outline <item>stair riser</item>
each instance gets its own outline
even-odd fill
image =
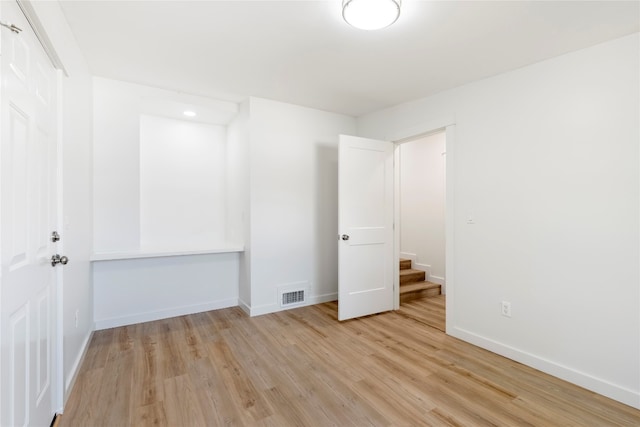
[[[421,271],[409,274],[404,274],[400,275],[400,285],[404,284],[409,283],[424,281],[426,278],[426,273]]]
[[[402,270],[411,269],[412,263],[412,261],[410,260],[401,260],[400,263],[400,270]]]
[[[400,303],[403,303],[418,299],[440,295],[441,291],[440,287],[436,288],[428,289],[416,292],[412,292],[400,295]]]

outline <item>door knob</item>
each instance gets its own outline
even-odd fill
[[[51,265],[54,267],[58,264],[66,265],[67,264],[69,260],[67,256],[61,256],[58,254],[56,254],[51,257]]]
[[[349,240],[349,235],[343,234],[341,237],[341,239],[345,241]]]

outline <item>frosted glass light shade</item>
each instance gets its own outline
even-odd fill
[[[356,28],[367,30],[374,30],[384,28],[394,23],[398,18],[400,14],[400,6],[401,0],[343,0],[343,17],[347,23]]]

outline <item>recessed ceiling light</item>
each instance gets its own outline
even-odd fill
[[[184,111],[183,114],[188,117],[195,117],[196,115],[197,114],[193,111]]]
[[[365,30],[375,30],[387,27],[394,23],[399,18],[401,0],[343,0],[343,17],[345,21],[354,27]]]

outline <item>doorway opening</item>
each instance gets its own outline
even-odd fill
[[[400,310],[422,322],[444,331],[446,324],[445,278],[446,264],[446,131],[443,129],[435,132],[407,139],[396,144],[396,157],[398,168],[396,175],[398,196],[396,200],[396,227],[399,231],[397,238],[399,259],[399,298]]]

